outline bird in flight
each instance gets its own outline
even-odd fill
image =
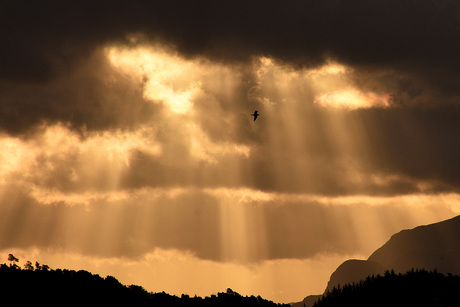
[[[259,115],[257,110],[255,110],[253,114],[250,115],[254,117],[254,122],[260,114]]]

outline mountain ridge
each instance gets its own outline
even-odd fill
[[[325,290],[324,294],[336,287],[355,282],[356,284],[368,276],[377,275],[381,275],[386,271],[393,271],[397,273],[405,273],[412,269],[435,270],[440,273],[447,274],[460,275],[460,215],[450,219],[426,225],[421,225],[411,229],[405,229],[392,235],[388,241],[370,255],[367,260],[349,259],[342,263],[332,274]],[[322,295],[309,295],[303,301],[292,304],[293,307],[312,306],[315,301],[314,297],[321,297]]]

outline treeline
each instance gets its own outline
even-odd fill
[[[352,306],[357,307],[372,306],[376,307],[385,306],[397,307],[402,306],[432,307],[437,306],[460,306],[460,277],[449,274],[445,275],[434,271],[430,272],[425,270],[412,270],[404,274],[397,274],[393,271],[386,271],[383,276],[380,275],[368,277],[358,283],[348,284],[342,287],[338,286],[321,297],[314,305],[314,307],[341,307]]]
[[[243,296],[229,289],[225,292],[219,293],[204,298],[196,296],[192,297],[184,294],[180,297],[163,292],[157,293],[148,292],[143,287],[136,285],[123,285],[113,276],[102,277],[83,270],[78,271],[63,269],[52,269],[48,266],[27,261],[23,268],[17,265],[19,259],[10,254],[8,258],[9,264],[0,264],[0,295],[4,302],[11,300],[13,304],[43,304],[56,306],[99,305],[106,306],[110,304],[129,304],[129,306],[261,306],[290,306],[285,304],[277,304],[257,296]]]

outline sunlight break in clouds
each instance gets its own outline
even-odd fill
[[[319,68],[309,71],[307,75],[311,78],[315,92],[315,97],[314,102],[324,107],[341,108],[351,110],[363,108],[385,108],[391,106],[391,96],[388,94],[375,93],[370,91],[364,91],[360,89],[350,80],[350,76],[353,72],[353,70],[337,63],[330,62]]]
[[[389,94],[380,95],[375,93],[369,92],[362,92],[355,89],[344,89],[346,90],[336,91],[321,94],[316,97],[315,102],[322,106],[327,107],[353,109],[363,108],[380,107],[389,107],[391,104],[390,100],[391,98]]]
[[[184,141],[189,142],[188,146],[191,156],[199,160],[216,163],[219,157],[227,155],[241,155],[247,158],[250,153],[250,148],[246,145],[224,140],[218,142],[211,140],[200,124],[200,116],[215,118],[222,117],[221,123],[225,124],[229,115],[223,115],[214,94],[225,97],[232,95],[231,91],[237,82],[237,77],[227,67],[203,61],[186,60],[167,52],[158,46],[154,48],[141,47],[134,49],[128,49],[112,47],[106,49],[106,54],[112,65],[134,78],[143,83],[144,98],[155,103],[163,103],[170,112],[164,114],[168,127],[179,130],[178,132],[184,136]],[[208,106],[207,114],[198,114],[194,105],[196,100],[200,100]],[[231,131],[234,125],[229,125],[226,131]]]
[[[323,107],[332,108],[340,108],[352,110],[362,108],[385,108],[391,106],[391,95],[376,93],[359,89],[353,82],[351,77],[352,69],[338,63],[330,61],[320,67],[312,69],[293,69],[289,67],[278,64],[273,59],[266,57],[260,57],[254,63],[257,85],[253,90],[253,98],[266,105],[272,105],[276,103],[284,103],[293,104],[302,102],[309,103],[304,101],[310,95],[314,95],[314,102]]]
[[[126,49],[109,48],[106,54],[113,65],[140,79],[144,82],[144,97],[156,103],[161,102],[165,103],[171,112],[179,114],[185,114],[191,112],[193,104],[192,102],[194,95],[200,92],[200,83],[186,78],[196,72],[197,68],[192,62],[186,61],[180,58],[158,50],[154,51],[146,48]]]
[[[97,133],[90,133],[83,137],[62,124],[53,126],[44,126],[37,130],[31,138],[24,140],[15,139],[8,137],[4,137],[0,140],[6,147],[0,157],[2,164],[0,170],[2,181],[18,181],[47,189],[51,186],[56,189],[70,190],[93,189],[95,183],[100,183],[102,189],[116,189],[123,173],[129,168],[132,151],[140,151],[152,155],[157,155],[161,153],[161,147],[152,138],[152,132],[146,127],[133,132],[108,131]]]
[[[349,77],[350,69],[338,64],[329,64],[314,70],[289,68],[270,58],[257,58],[249,67],[231,67],[202,60],[185,59],[156,48],[127,49],[112,46],[104,52],[112,65],[141,88],[144,99],[155,107],[149,119],[131,129],[83,130],[77,132],[64,123],[44,124],[22,139],[3,135],[6,150],[0,154],[2,175],[0,225],[1,243],[13,252],[20,247],[39,246],[39,259],[29,258],[56,267],[73,266],[118,277],[123,283],[137,283],[153,291],[207,295],[230,287],[243,294],[255,294],[281,302],[301,300],[303,296],[324,291],[329,276],[339,263],[350,257],[365,257],[402,227],[414,227],[421,223],[434,222],[453,215],[456,195],[443,195],[445,203],[436,203],[439,199],[376,197],[357,194],[356,189],[366,184],[379,188],[410,180],[400,176],[377,176],[362,167],[360,158],[366,148],[359,146],[361,127],[350,124],[346,117],[326,116],[331,106],[318,107],[313,102],[318,95],[355,88]],[[249,116],[254,106],[261,107],[262,119],[254,123]],[[127,99],[120,102],[129,106],[131,101]],[[14,238],[9,234],[18,231]]]
[[[124,283],[136,283],[152,291],[209,295],[230,287],[243,294],[258,295],[281,302],[300,301],[305,295],[321,293],[337,265],[351,257],[365,258],[398,231],[453,217],[460,213],[460,137],[460,86],[459,1],[420,0],[416,1],[274,1],[260,0],[204,1],[111,1],[109,10],[106,1],[65,1],[2,1],[0,74],[0,220],[0,257],[13,253],[22,260],[40,261],[54,268],[76,268],[114,276]],[[256,110],[262,115],[254,122],[250,115]]]
[[[322,292],[330,274],[340,262],[351,256],[365,257],[402,227],[410,227],[452,216],[457,195],[439,195],[430,200],[425,197],[378,197],[366,195],[367,187],[379,189],[404,183],[421,189],[434,183],[388,173],[382,175],[366,170],[360,159],[368,151],[360,135],[365,131],[355,122],[352,126],[343,112],[326,113],[332,108],[386,107],[376,94],[357,89],[352,81],[350,68],[332,62],[317,69],[293,69],[267,57],[257,58],[247,67],[231,67],[202,60],[183,58],[160,49],[142,47],[138,49],[112,47],[104,50],[111,67],[141,88],[140,95],[155,108],[148,120],[129,129],[88,130],[84,128],[77,132],[64,123],[44,124],[22,139],[4,136],[5,149],[2,153],[2,200],[20,199],[4,207],[9,216],[21,216],[23,219],[8,219],[0,228],[6,233],[19,227],[22,246],[37,245],[59,254],[74,255],[75,265],[83,265],[98,271],[101,267],[124,282],[138,283],[151,290],[206,295],[230,287],[241,293],[256,293],[281,302],[300,300],[303,295]],[[253,123],[249,115],[255,106],[261,108],[261,120]],[[9,188],[12,181],[25,190],[16,196]],[[348,92],[350,100],[341,103],[339,95]],[[5,246],[15,246],[9,237],[4,237]],[[37,218],[51,225],[31,223]],[[440,196],[445,201],[433,209]],[[321,105],[319,101],[327,98],[330,104]],[[302,282],[292,284],[293,276]],[[56,254],[51,265],[58,263]]]

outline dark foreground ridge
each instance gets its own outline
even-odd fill
[[[460,276],[453,275],[449,274],[445,275],[435,271],[415,270],[414,269],[404,274],[386,271],[383,276],[379,275],[366,278],[358,283],[347,284],[342,287],[335,287],[322,296],[313,306],[316,307],[346,307],[351,306],[358,307],[371,306],[376,307],[385,306],[400,307],[415,306],[419,307],[454,306],[460,306]]]
[[[403,274],[413,269],[417,270],[434,271],[445,274],[460,275],[460,215],[447,220],[427,225],[423,225],[410,229],[401,231],[393,235],[384,245],[379,248],[366,260],[351,259],[344,262],[333,272],[328,283],[324,294],[331,290],[338,285],[357,283],[361,280],[365,280],[367,276],[373,276],[382,275],[387,271],[392,271]],[[292,307],[312,307],[314,302],[322,295],[310,295],[300,302],[294,303]]]
[[[83,270],[78,271],[63,269],[51,269],[47,266],[36,263],[35,266],[29,261],[25,264],[23,269],[16,264],[17,260],[14,256],[10,255],[11,264],[0,264],[0,294],[4,302],[10,301],[13,305],[20,306],[27,304],[54,306],[105,306],[126,304],[130,306],[268,306],[290,306],[285,304],[278,304],[264,299],[259,296],[243,296],[229,289],[225,292],[203,298],[198,296],[192,297],[184,294],[180,297],[168,294],[164,292],[154,293],[146,291],[143,287],[135,285],[125,286],[112,276],[103,277]]]

